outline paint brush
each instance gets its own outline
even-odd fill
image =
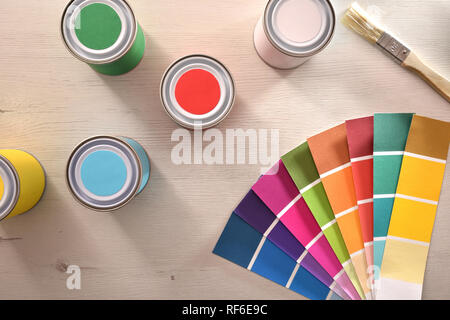
[[[382,49],[398,63],[403,67],[416,73],[449,102],[450,102],[450,82],[446,78],[439,74],[428,66],[410,49],[384,30],[378,25],[371,20],[369,16],[355,1],[346,12],[342,19],[343,24],[365,38],[370,42],[375,44]]]

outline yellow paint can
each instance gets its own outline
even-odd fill
[[[5,150],[0,148],[0,220],[12,217],[26,212],[34,207],[40,201],[46,185],[44,169],[36,158],[24,151],[11,149]]]

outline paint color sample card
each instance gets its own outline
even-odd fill
[[[296,238],[346,292],[353,299],[358,299],[359,296],[345,271],[333,251],[319,226],[315,220],[305,201],[302,197],[289,175],[282,161],[281,160],[255,183],[252,189],[265,204],[282,222]]]
[[[308,139],[308,144],[331,206],[357,273],[367,299],[371,299],[371,286],[367,272],[368,268],[366,258],[358,208],[357,203],[352,170],[348,149],[346,128],[345,124],[341,124]]]
[[[399,113],[395,114],[374,114],[374,148],[373,153],[374,157],[373,161],[374,169],[373,175],[374,219],[374,254],[375,276],[375,289],[379,287],[379,273],[381,266],[390,219],[402,161],[408,135],[413,114],[409,113]]]
[[[361,227],[367,261],[369,268],[369,276],[373,284],[374,274],[370,267],[373,266],[373,174],[373,116],[371,117],[360,118],[346,121],[347,139],[348,146],[358,207]]]
[[[233,212],[255,229],[262,234],[287,254],[300,265],[310,272],[314,276],[344,299],[350,299],[343,289],[336,285],[333,279],[308,252],[305,248],[287,229],[254,192],[251,189]]]
[[[378,291],[378,299],[421,299],[423,281],[430,242],[439,198],[444,175],[447,156],[450,139],[450,123],[414,115],[411,124],[400,172],[381,268],[380,287]]]
[[[362,287],[360,283],[346,246],[340,230],[336,222],[334,214],[330,205],[324,188],[314,163],[308,144],[305,142],[282,157],[282,160],[293,181],[307,204],[316,221],[319,225],[330,245],[353,284],[361,298],[365,297]]]
[[[329,288],[316,278],[303,267],[298,264],[285,253],[234,213],[232,214],[212,253],[214,253],[236,264],[254,272],[264,277],[308,298],[316,300],[335,299],[341,299],[335,294]]]

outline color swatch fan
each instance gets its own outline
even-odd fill
[[[314,136],[283,156],[272,168],[258,179],[233,212],[213,252],[218,255],[310,299],[354,299],[420,299],[429,244],[443,179],[450,136],[450,123],[409,114],[376,114],[373,116],[350,120]],[[418,169],[426,166],[426,171]]]

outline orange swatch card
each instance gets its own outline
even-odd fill
[[[372,289],[368,274],[368,266],[365,252],[364,241],[360,220],[352,169],[348,147],[346,126],[345,123],[321,133],[308,139],[308,143],[321,179],[331,206],[349,252],[365,294],[366,298],[370,299]]]

